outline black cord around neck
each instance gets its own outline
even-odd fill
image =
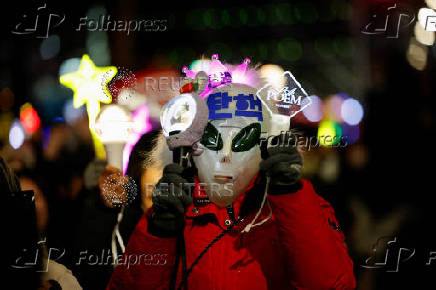
[[[210,248],[219,240],[226,234],[231,231],[236,224],[241,220],[239,220],[235,223],[234,223],[227,228],[225,229],[210,242],[197,257],[193,262],[187,271],[185,276],[177,289],[178,290],[182,289],[183,286],[187,284],[187,279],[190,273],[192,272],[193,268]],[[186,285],[185,288],[186,289],[187,289]]]

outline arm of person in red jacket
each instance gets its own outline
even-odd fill
[[[316,194],[311,183],[306,180],[301,180],[302,187],[296,192],[276,195],[269,195],[268,199],[272,207],[273,213],[278,226],[279,236],[285,251],[291,286],[299,289],[354,289],[356,285],[353,270],[353,263],[348,254],[343,233],[336,227],[337,223],[333,210],[329,203]]]
[[[107,286],[107,289],[168,289],[171,275],[175,262],[176,238],[160,238],[150,234],[147,230],[148,228],[148,221],[147,217],[151,214],[151,209],[142,216],[130,238],[124,254],[115,269]]]

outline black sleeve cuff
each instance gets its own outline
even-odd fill
[[[147,231],[152,235],[161,238],[171,238],[176,237],[177,232],[176,227],[177,229],[176,222],[174,221],[167,220],[163,221],[160,221],[162,220],[157,221],[153,219],[149,216],[148,218],[147,216],[148,222],[148,226]]]
[[[268,194],[273,195],[291,194],[294,193],[302,188],[302,184],[300,180],[299,179],[296,183],[289,185],[285,185],[271,184],[269,185]]]

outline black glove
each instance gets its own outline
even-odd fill
[[[301,178],[301,169],[303,164],[302,157],[297,148],[296,142],[286,142],[271,142],[276,146],[269,147],[267,150],[267,156],[260,164],[260,172],[266,176],[270,177],[269,194],[278,194],[291,193],[301,189],[300,176]],[[290,137],[295,139],[295,136]]]
[[[192,203],[192,199],[190,195],[192,189],[194,185],[193,183],[189,183],[182,167],[177,164],[173,163],[166,166],[163,171],[163,175],[153,190],[152,201],[152,215],[149,221],[148,231],[152,234],[159,237],[172,237],[176,236],[177,232],[183,230],[184,224],[184,216],[186,208]]]

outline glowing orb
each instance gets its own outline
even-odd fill
[[[12,147],[16,150],[20,148],[24,142],[25,138],[25,133],[24,129],[18,120],[15,120],[12,124],[10,128],[9,135],[9,142]]]
[[[311,122],[319,122],[323,117],[322,104],[322,100],[318,97],[315,95],[311,95],[310,98],[312,102],[311,106],[308,106],[302,111],[305,117]],[[309,101],[306,97],[302,102],[302,106],[306,105]]]
[[[32,134],[36,132],[40,126],[40,119],[36,111],[32,106],[30,103],[25,103],[20,109],[20,120],[25,130],[28,134]]]
[[[344,121],[345,122],[350,125],[355,125],[359,124],[363,117],[363,109],[361,105],[357,100],[353,99],[347,99],[342,103],[341,108],[341,116]]]
[[[339,124],[333,121],[323,121],[319,124],[317,136],[320,145],[323,146],[332,146],[337,144],[340,142],[342,134],[342,130]]]

